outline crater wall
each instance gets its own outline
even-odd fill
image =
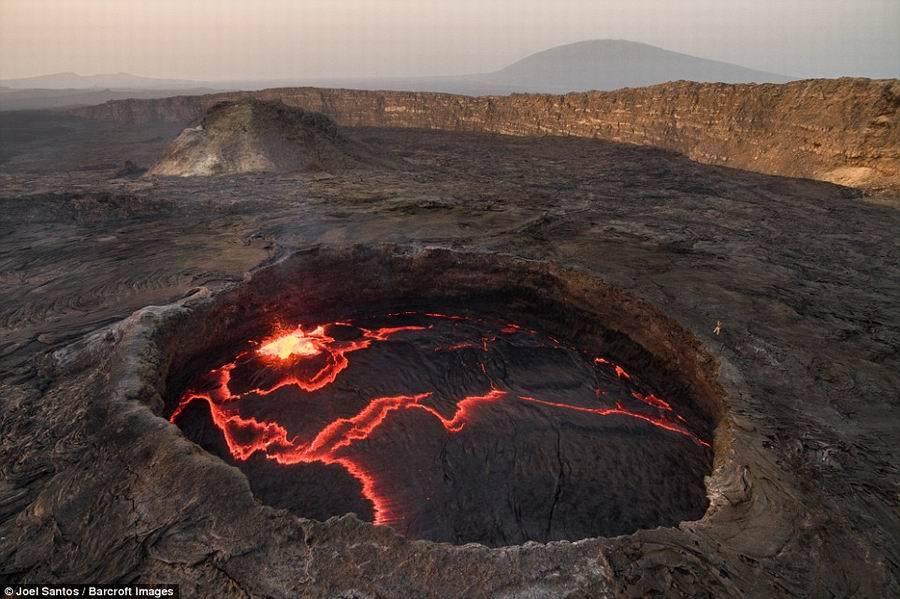
[[[72,111],[87,118],[131,123],[172,122],[189,123],[218,101],[252,95],[262,99],[279,99],[287,104],[330,115],[342,126],[422,128],[528,136],[568,135],[655,146],[679,152],[699,162],[723,165],[770,174],[818,179],[874,191],[900,191],[900,80],[843,79],[810,80],[781,84],[715,84],[675,82],[650,87],[563,95],[525,95],[473,97],[431,93],[299,88],[287,88],[146,100],[119,100]]]

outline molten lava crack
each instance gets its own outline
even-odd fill
[[[671,405],[643,387],[640,382],[620,365],[601,357],[593,359],[597,368],[609,369],[611,375],[632,386],[630,396],[651,413],[629,408],[618,401],[613,407],[590,407],[540,399],[501,388],[492,381],[485,394],[460,397],[452,414],[444,414],[427,402],[434,397],[431,389],[420,393],[372,398],[355,415],[334,419],[311,436],[293,435],[279,423],[242,415],[236,405],[244,398],[269,396],[283,388],[294,387],[305,394],[318,391],[333,383],[349,365],[349,355],[388,341],[396,336],[427,330],[425,326],[402,326],[368,329],[345,322],[324,324],[308,330],[302,327],[280,332],[256,344],[254,349],[241,352],[231,361],[206,374],[208,391],[190,390],[183,394],[169,419],[175,423],[188,405],[201,400],[207,403],[213,423],[222,434],[229,453],[235,460],[246,460],[258,452],[279,464],[286,465],[317,462],[341,467],[361,484],[363,496],[372,504],[375,524],[390,524],[401,519],[376,473],[365,468],[354,454],[354,445],[367,439],[395,413],[412,410],[431,415],[450,435],[459,433],[475,420],[483,406],[500,402],[518,401],[563,413],[573,412],[601,417],[626,417],[687,438],[701,446],[710,446],[689,430],[684,419],[674,411]],[[241,367],[259,365],[274,376],[275,382],[241,392],[233,390],[232,374]],[[433,351],[460,351],[472,349],[487,352],[499,335],[482,335],[480,339],[456,342]],[[509,322],[497,330],[500,335],[537,335],[536,331]],[[426,312],[423,317],[458,322],[475,320],[468,317]],[[328,332],[337,327],[343,327],[355,332],[356,337],[350,340],[339,340]],[[484,362],[479,362],[480,371],[486,376],[488,372]],[[409,316],[415,313],[400,312],[388,316]],[[604,394],[598,387],[595,394],[598,399]],[[551,339],[555,348],[560,344]]]

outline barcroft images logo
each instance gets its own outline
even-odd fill
[[[152,599],[171,598],[180,598],[178,585],[152,584],[110,585],[76,584],[72,585],[58,584],[47,585],[35,584],[24,584],[22,585],[9,585],[4,588],[4,597],[22,598],[57,597],[61,598],[70,597],[88,598],[92,597],[101,598],[148,598]]]

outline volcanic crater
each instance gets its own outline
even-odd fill
[[[471,542],[494,546],[618,535],[702,518],[708,505],[703,478],[711,472],[713,429],[723,406],[702,382],[709,374],[691,360],[697,348],[680,349],[671,343],[685,333],[650,308],[594,280],[544,265],[495,256],[469,255],[439,250],[405,251],[359,248],[301,253],[258,273],[252,280],[212,301],[174,329],[165,414],[189,439],[242,471],[259,501],[318,521],[350,513],[413,538],[461,544]],[[632,337],[660,336],[647,348]]]

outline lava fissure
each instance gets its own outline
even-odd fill
[[[228,452],[235,460],[246,461],[257,452],[284,466],[317,462],[340,467],[359,483],[363,497],[371,504],[376,524],[398,523],[403,519],[402,511],[391,498],[392,492],[380,481],[378,471],[366,466],[366,454],[357,450],[358,443],[373,440],[375,433],[397,414],[414,411],[432,416],[449,435],[456,435],[476,421],[485,406],[518,402],[567,414],[585,414],[601,417],[619,416],[637,420],[662,430],[684,436],[702,447],[710,447],[708,443],[689,430],[683,417],[675,413],[672,405],[647,389],[620,365],[599,357],[593,360],[596,368],[609,369],[609,373],[597,375],[631,386],[630,395],[645,411],[626,407],[620,399],[614,406],[591,407],[543,399],[513,392],[508,382],[503,389],[494,384],[484,360],[479,361],[480,370],[491,383],[486,393],[466,395],[454,401],[453,413],[445,414],[430,402],[440,390],[424,389],[419,392],[369,398],[352,415],[336,417],[313,433],[291,433],[281,422],[262,419],[241,413],[241,400],[256,397],[268,397],[281,402],[284,391],[291,388],[305,395],[320,392],[333,383],[350,367],[349,355],[392,340],[399,335],[429,330],[432,326],[414,325],[366,328],[342,321],[306,329],[300,326],[279,332],[257,343],[251,342],[252,349],[239,352],[234,360],[209,371],[206,376],[208,391],[189,390],[183,394],[169,417],[173,423],[180,419],[188,405],[201,400],[208,406],[212,423],[221,433]],[[498,336],[482,333],[479,339],[457,341],[436,347],[429,353],[478,349],[487,354]],[[253,367],[274,376],[275,383],[238,391],[233,388],[242,369]],[[477,321],[468,317],[431,312],[422,315],[400,311],[391,317],[423,317],[448,321],[450,326]],[[538,332],[513,323],[505,323],[497,332],[503,336],[537,338]],[[563,464],[560,460],[552,508],[546,525],[550,527],[559,498]],[[356,336],[348,340],[338,340],[330,331],[343,326]],[[597,386],[592,401],[600,401],[606,394]],[[550,341],[553,351],[566,351],[554,340]],[[557,460],[561,440],[557,437]],[[319,394],[309,396],[323,401]]]

